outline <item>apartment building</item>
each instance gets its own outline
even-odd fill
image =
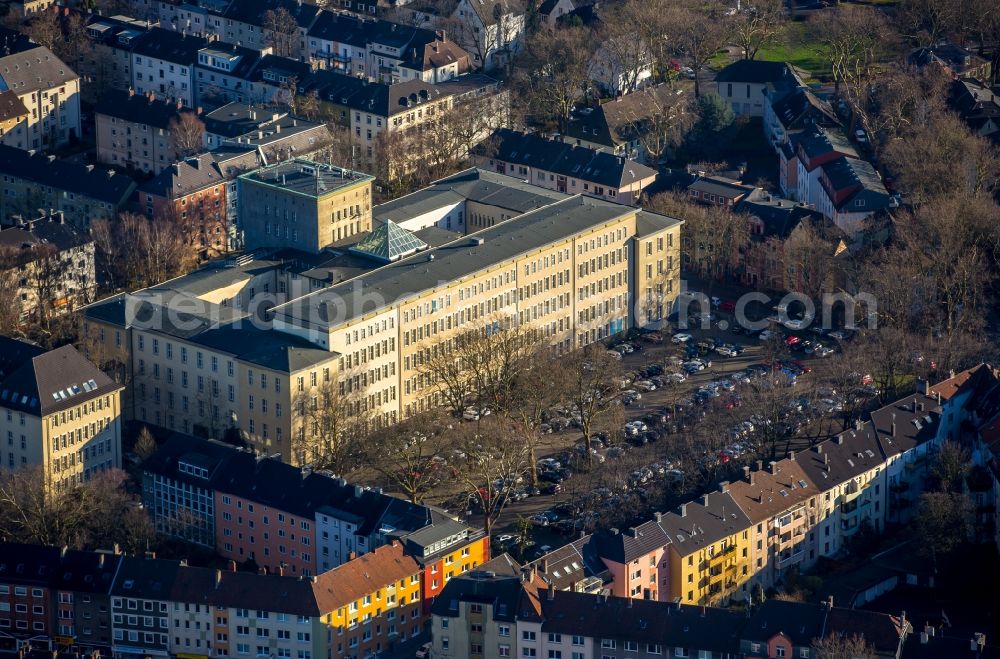
[[[86,33],[90,42],[90,50],[78,60],[78,73],[86,84],[82,85],[81,91],[84,103],[96,104],[106,92],[126,90],[132,87],[132,62],[131,45],[134,40],[149,30],[151,26],[148,22],[122,16],[109,17],[94,14],[87,17]]]
[[[449,18],[451,23],[457,26],[456,41],[471,55],[471,65],[474,70],[491,70],[506,63],[521,47],[525,29],[525,10],[521,4],[512,0],[460,0],[453,9]]]
[[[314,592],[316,585],[310,580],[236,571],[192,567],[182,564],[178,566],[171,582],[167,583],[168,650],[171,656],[227,657],[252,656],[298,657],[303,659],[326,656],[326,635],[321,626],[321,615]]]
[[[563,135],[563,141],[588,148],[604,151],[645,164],[654,164],[664,153],[648,153],[646,136],[656,121],[665,117],[679,117],[685,112],[688,98],[686,91],[664,83],[646,88],[602,103],[596,107],[589,107],[576,109],[569,120]],[[649,140],[650,145],[657,140]]]
[[[392,171],[408,171],[417,155],[397,152],[403,149],[389,148],[390,140],[403,140],[408,131],[424,126],[430,131],[438,121],[466,122],[476,135],[464,143],[471,145],[487,138],[494,129],[508,125],[508,92],[501,89],[497,80],[481,74],[460,75],[436,84],[413,79],[392,83],[376,83],[329,70],[318,70],[298,82],[299,95],[315,94],[321,109],[329,118],[350,131],[354,143],[358,147],[356,155],[364,167],[374,168],[384,163],[377,158],[393,158]],[[381,155],[375,152],[383,142],[387,147]],[[455,115],[443,114],[455,109]],[[456,153],[460,159],[466,153]]]
[[[305,157],[330,143],[331,137],[325,124],[291,116],[287,112],[275,110],[264,111],[246,104],[228,103],[203,116],[205,125],[204,146],[210,150],[225,146],[259,148],[264,164],[272,164],[296,156]]]
[[[171,436],[169,440],[142,463],[142,485],[143,505],[149,514],[158,533],[205,547],[214,549],[216,536],[216,516],[214,483],[220,477],[226,461],[233,453],[233,447],[213,440],[207,440],[177,433]]]
[[[0,230],[0,249],[2,253],[0,271],[6,270],[5,282],[16,287],[21,320],[68,312],[92,300],[96,287],[95,249],[93,240],[86,234],[67,224],[63,213],[58,213],[28,221],[16,217],[16,225]]]
[[[352,242],[372,229],[372,188],[374,177],[354,171],[301,159],[293,159],[241,175],[240,216],[246,249],[254,249],[259,246],[286,247],[315,253],[330,245]]]
[[[10,90],[5,90],[0,93],[0,142],[16,148],[27,148],[27,128],[30,114],[27,108],[14,91]]]
[[[335,478],[290,466],[272,458],[257,457],[222,443],[174,433],[143,465],[143,501],[160,533],[215,549],[220,556],[242,563],[249,561],[273,574],[305,576],[323,573],[398,539],[423,569],[425,598],[437,595],[446,580],[484,562],[489,548],[482,532],[459,523],[431,509]]]
[[[752,582],[766,590],[779,583],[794,565],[800,571],[808,570],[817,561],[816,540],[816,528],[821,501],[820,493],[795,460],[795,454],[791,453],[788,459],[769,463],[766,469],[760,465],[755,469],[745,466],[742,480],[721,484],[731,495],[751,522],[750,554]]]
[[[492,136],[473,151],[473,159],[479,166],[522,178],[535,185],[565,193],[593,196],[624,204],[638,204],[642,191],[657,180],[657,171],[637,162],[602,151],[595,150],[504,128],[494,132]]]
[[[34,345],[0,336],[0,436],[6,436],[3,464],[7,469],[37,467],[48,488],[58,491],[85,480],[97,473],[121,466],[121,386],[111,380],[70,345],[47,351]]]
[[[65,547],[39,546],[5,542],[0,544],[0,634],[20,640],[51,638],[61,645],[87,649],[110,646],[111,638],[110,589],[121,558],[113,554],[70,550]]]
[[[309,58],[322,68],[337,70],[345,74],[380,82],[395,82],[413,79],[437,83],[469,71],[469,55],[460,47],[448,39],[444,30],[437,31],[340,12],[322,11],[307,33]]]
[[[324,612],[332,612],[326,618],[331,656],[377,656],[400,642],[417,637],[423,632],[425,618],[422,607],[420,566],[414,559],[406,555],[400,543],[396,541],[360,556],[316,577],[313,589],[318,608]]]
[[[80,89],[80,77],[44,46],[38,47],[0,57],[0,82],[5,90],[13,91],[27,111],[23,129],[18,128],[7,132],[0,141],[4,145],[27,150],[55,149],[81,136]]]
[[[737,116],[764,116],[768,98],[777,90],[788,90],[805,86],[787,63],[756,60],[739,60],[723,68],[717,75],[718,93],[730,105]]]
[[[135,656],[168,657],[170,653],[170,609],[172,584],[181,565],[175,561],[124,556],[110,592],[112,620],[112,651],[116,656],[127,657]]]
[[[440,594],[451,579],[474,570],[489,559],[489,539],[481,529],[471,527],[432,511],[432,523],[413,532],[397,535],[406,553],[416,561],[421,571],[422,597],[426,614],[431,602]]]
[[[37,216],[39,207],[60,212],[68,223],[78,229],[86,231],[94,219],[112,220],[128,201],[137,184],[129,177],[111,170],[65,160],[0,144],[0,175],[2,179],[0,194],[0,216],[7,218],[16,215],[24,218]]]
[[[206,258],[214,257],[229,251],[234,229],[229,226],[228,181],[236,176],[223,168],[213,153],[204,153],[173,162],[162,168],[160,174],[138,187],[139,202],[148,217],[168,218],[184,226],[186,235],[191,244]]]
[[[735,611],[674,603],[632,599],[557,590],[549,585],[533,570],[519,566],[504,555],[475,571],[452,580],[431,608],[434,658],[481,657],[485,659],[504,657],[647,657],[666,656],[729,659],[739,657],[740,632],[744,623],[743,615]]]
[[[234,43],[214,41],[199,49],[194,69],[195,92],[198,104],[210,107],[216,107],[229,102],[232,95],[242,96],[250,100],[248,78],[263,56],[272,55],[272,49],[266,46],[259,51]]]
[[[129,40],[131,72],[131,86],[137,94],[153,93],[161,97],[178,101],[188,107],[197,107],[194,70],[200,53],[209,43],[205,38],[156,27]]]
[[[185,114],[198,114],[196,110],[183,106],[180,102],[167,98],[158,98],[156,93],[135,94],[134,89],[105,92],[95,109],[97,160],[102,163],[129,168],[156,176],[177,161],[177,145],[171,133],[172,127]]]

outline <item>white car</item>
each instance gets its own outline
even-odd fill
[[[805,328],[806,324],[805,320],[801,319],[789,319],[784,322],[785,327],[789,329],[796,330],[801,330]]]
[[[676,344],[686,343],[692,339],[692,335],[685,333],[680,333],[673,335],[671,341]]]
[[[770,330],[765,330],[760,333],[759,338],[761,341],[765,341],[769,340],[775,336],[775,333]]]
[[[863,143],[868,143],[868,137],[866,133],[863,129],[857,129],[855,132],[855,136],[858,142]]]
[[[676,372],[669,375],[666,377],[671,381],[677,383],[682,383],[687,380],[687,375],[682,372]]]
[[[635,384],[636,389],[643,392],[650,392],[656,390],[656,385],[652,381],[648,380],[643,380],[636,383]]]

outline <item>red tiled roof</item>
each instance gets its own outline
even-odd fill
[[[394,542],[352,560],[334,569],[317,576],[312,587],[320,612],[330,612],[357,600],[386,586],[420,573],[420,567],[415,560],[404,554],[402,545]]]

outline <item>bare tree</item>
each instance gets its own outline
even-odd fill
[[[392,489],[397,490],[411,502],[416,504],[421,502],[443,482],[448,480],[446,448],[449,444],[450,419],[436,412],[429,412],[405,420],[400,424],[376,430],[363,440],[361,454],[363,464],[378,473]]]
[[[812,644],[812,655],[816,659],[876,659],[876,653],[873,647],[860,635],[855,634],[850,636],[832,633],[824,637],[815,639]]]
[[[519,438],[523,440],[528,453],[528,475],[532,486],[538,486],[537,461],[537,448],[541,438],[540,427],[549,411],[565,399],[566,389],[565,373],[562,368],[563,361],[547,344],[539,343],[532,349],[521,351],[518,364],[513,368],[514,376],[506,396],[505,414],[511,420]]]
[[[204,141],[205,125],[195,112],[183,112],[178,116],[171,119],[168,126],[171,144],[178,158],[182,159],[205,151]]]
[[[644,39],[637,33],[636,25],[640,24],[642,14],[634,11],[635,3],[626,3],[611,10],[607,20],[602,22],[601,44],[592,63],[592,76],[605,81],[609,86],[608,91],[620,96],[633,92],[638,86],[640,73],[652,66],[652,58]]]
[[[317,469],[327,469],[342,474],[356,462],[361,447],[362,439],[372,430],[362,398],[347,390],[347,380],[338,382],[324,378],[323,382],[297,395],[293,403],[298,420],[296,424],[298,432],[293,432],[293,441],[291,447],[291,460],[296,464],[312,466]]]
[[[505,420],[494,415],[476,424],[463,424],[456,434],[456,444],[466,456],[452,471],[452,477],[461,487],[463,491],[483,512],[483,527],[485,534],[489,536],[495,523],[511,499],[511,495],[518,481],[522,480],[528,469],[528,454],[522,443],[510,441],[510,429]]]
[[[671,12],[674,31],[672,40],[678,53],[695,72],[694,86],[696,98],[701,94],[699,76],[711,59],[727,42],[731,34],[731,27],[722,5],[716,2],[704,3],[685,0],[682,4],[678,4]]]
[[[53,8],[34,14],[25,27],[25,31],[32,40],[54,52],[63,38],[62,28],[59,16],[58,8]]]
[[[621,415],[621,401],[618,395],[621,379],[621,370],[620,361],[612,357],[599,343],[562,356],[561,360],[564,368],[565,400],[577,416],[582,432],[588,463],[592,465],[593,457],[590,451],[590,440],[603,423],[618,421]]]
[[[143,426],[135,443],[133,450],[137,457],[143,462],[156,452],[157,448],[157,444],[155,439],[147,427]]]
[[[731,209],[712,205],[703,205],[692,201],[683,192],[673,193],[668,192],[653,197],[649,202],[649,209],[675,217],[684,217],[685,229],[681,242],[681,253],[685,266],[709,278],[720,279],[730,276],[739,263],[749,238],[749,221],[747,215],[735,213]]]
[[[804,220],[794,230],[786,241],[783,249],[786,290],[800,291],[814,300],[822,299],[823,294],[834,290],[838,251],[845,246],[835,235],[840,232],[831,226]]]
[[[18,283],[19,277],[17,269],[20,261],[18,252],[14,248],[7,246],[0,246],[0,334],[10,336],[14,334],[21,320],[22,308]]]
[[[124,489],[125,474],[117,470],[100,473],[80,484],[72,485],[69,489],[57,491],[39,467],[0,472],[0,533],[9,540],[26,543],[61,546],[66,545],[77,548],[107,547],[117,543],[130,551],[141,550],[152,537],[152,527],[143,510],[135,505],[137,500]]]
[[[628,132],[638,140],[650,162],[656,164],[666,157],[672,149],[680,145],[697,120],[697,115],[690,96],[678,89],[675,93],[664,89],[637,91],[647,99],[646,103],[633,102],[632,109],[624,113]]]
[[[120,214],[115,224],[100,220],[93,222],[92,229],[99,264],[110,287],[116,289],[123,287],[140,288],[164,281],[185,271],[195,264],[195,255],[178,224],[169,219],[159,218],[151,220],[137,214],[125,212]]]
[[[918,539],[917,545],[920,551],[934,557],[948,554],[962,544],[968,541],[973,531],[974,510],[971,499],[965,493],[941,492],[925,492],[920,497],[911,529],[913,536]]]
[[[265,12],[263,19],[263,26],[267,44],[272,47],[275,55],[283,57],[295,57],[298,50],[300,36],[298,23],[287,9],[281,7],[277,9],[270,9]]]
[[[553,121],[560,132],[565,132],[573,108],[583,95],[588,85],[588,63],[594,49],[594,40],[585,28],[565,28],[552,33],[545,31],[536,33],[529,42],[522,63],[515,76],[515,92],[524,92],[531,111],[538,117]]]
[[[738,11],[732,16],[732,37],[734,44],[741,47],[744,59],[753,60],[761,49],[776,43],[784,32],[786,15],[784,3],[779,0],[744,0],[740,3]]]

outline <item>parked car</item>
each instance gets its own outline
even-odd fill
[[[685,333],[678,333],[673,335],[671,339],[672,343],[679,344],[686,343],[692,339],[692,335]]]
[[[426,642],[417,649],[415,653],[415,659],[427,659],[430,657],[432,644],[431,642]]]

